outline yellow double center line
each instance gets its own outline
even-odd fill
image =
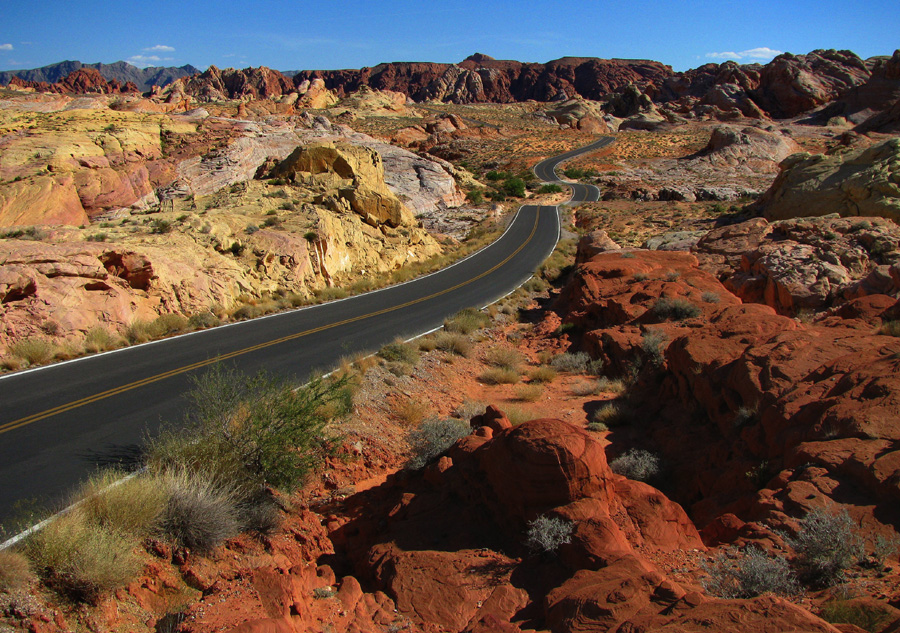
[[[490,274],[507,263],[520,252],[534,238],[540,217],[540,207],[538,207],[533,227],[527,239],[513,252],[491,268],[470,279],[424,297],[362,315],[296,333],[174,369],[62,405],[0,425],[0,434],[10,431],[47,418],[153,383],[190,371],[299,338],[372,317],[379,316],[433,299],[470,284]]]

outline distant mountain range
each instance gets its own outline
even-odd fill
[[[198,74],[201,70],[191,65],[186,65],[179,67],[156,67],[138,68],[126,62],[121,61],[110,64],[97,63],[93,64],[84,64],[78,61],[64,61],[35,69],[0,71],[0,85],[6,86],[14,75],[26,81],[46,82],[52,84],[66,78],[71,72],[84,68],[92,68],[98,70],[106,80],[116,80],[123,84],[133,82],[143,92],[149,91],[153,85],[165,86],[179,78]]]

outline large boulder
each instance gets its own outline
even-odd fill
[[[893,138],[870,147],[829,156],[820,154],[812,155],[805,153],[796,154],[782,161],[779,174],[759,203],[767,219],[773,220],[824,215],[836,213],[842,216],[878,216],[900,221],[900,139]]]
[[[337,188],[341,199],[346,201],[350,208],[373,226],[384,224],[393,227],[413,224],[415,220],[411,213],[387,186],[384,179],[384,168],[380,154],[374,150],[366,147],[339,142],[316,144],[298,147],[271,171],[270,175],[275,178],[284,178],[309,184],[322,184],[330,188]]]

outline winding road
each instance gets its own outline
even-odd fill
[[[489,246],[443,270],[406,283],[341,300],[236,323],[0,377],[0,523],[19,514],[18,505],[58,504],[69,489],[98,466],[135,463],[145,436],[156,433],[163,422],[181,420],[186,405],[181,395],[190,387],[190,377],[217,362],[227,362],[243,372],[253,373],[263,368],[276,374],[304,379],[314,371],[332,369],[343,356],[378,348],[398,336],[408,338],[441,326],[444,318],[467,306],[484,306],[502,297],[528,279],[556,245],[561,231],[557,206],[522,206],[504,234]],[[593,144],[538,163],[533,171],[542,181],[558,182],[554,169],[563,161],[614,142],[606,136]],[[566,183],[574,190],[570,203],[597,200],[600,192],[594,186]]]

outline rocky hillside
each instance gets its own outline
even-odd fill
[[[135,93],[139,91],[138,87],[130,81],[123,85],[115,79],[107,80],[97,70],[90,68],[83,68],[71,72],[58,82],[53,83],[25,80],[15,76],[9,80],[8,88],[19,91],[34,91],[44,93],[67,94],[98,94]]]

